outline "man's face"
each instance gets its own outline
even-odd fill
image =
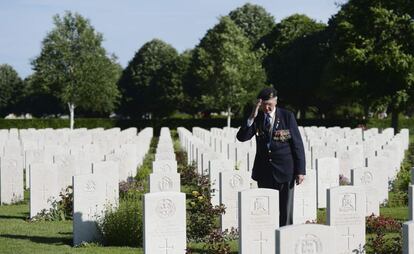
[[[277,98],[275,97],[273,98],[272,98],[268,100],[262,101],[261,107],[264,113],[269,113],[273,111],[277,104]]]

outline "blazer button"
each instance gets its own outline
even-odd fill
[[[273,160],[270,158],[269,161],[270,162]]]
[[[271,153],[271,150],[268,150],[269,154]]]

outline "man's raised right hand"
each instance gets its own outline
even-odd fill
[[[253,107],[252,114],[251,112],[250,119],[255,119],[257,117],[259,109],[262,103],[262,99],[258,99],[255,105],[255,107]]]

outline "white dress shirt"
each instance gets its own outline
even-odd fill
[[[274,111],[271,111],[269,115],[270,115],[271,130],[273,127],[275,119],[276,107],[272,110]],[[253,123],[254,122],[254,118],[249,118],[247,121],[247,126],[250,127]]]

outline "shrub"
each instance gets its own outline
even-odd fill
[[[407,206],[408,204],[408,193],[406,192],[398,191],[396,192],[389,192],[389,198],[384,204],[384,206],[389,207],[398,207]]]
[[[204,241],[205,243],[204,247],[209,253],[220,254],[230,253],[230,246],[228,243],[229,240],[237,238],[238,235],[236,231],[232,230],[231,232],[226,231],[222,233],[217,224],[220,215],[224,213],[225,209],[224,205],[214,206],[211,203],[211,195],[210,182],[208,177],[198,174],[195,162],[187,166],[187,153],[181,149],[178,142],[177,143],[178,136],[176,132],[172,132],[172,137],[174,140],[174,147],[176,155],[178,170],[180,174],[182,184],[187,193],[186,198],[188,204],[187,207],[187,239],[190,241]],[[188,248],[187,253],[192,253],[192,250]]]
[[[202,241],[213,232],[216,227],[215,221],[216,222],[220,214],[224,213],[225,209],[224,205],[216,206],[211,205],[211,198],[209,193],[209,189],[205,189],[199,188],[200,191],[194,190],[188,199],[189,203],[188,213],[187,230],[188,239],[196,241]]]
[[[366,217],[366,227],[367,233],[391,233],[400,232],[402,226],[399,222],[392,218],[383,216],[378,216],[372,215],[368,217]]]
[[[196,187],[198,184],[198,179],[200,176],[198,175],[195,163],[194,163],[190,165],[188,165],[178,164],[178,172],[180,173],[181,183],[184,185]]]
[[[403,166],[399,172],[398,173],[395,180],[392,182],[391,187],[392,191],[398,192],[406,192],[408,191],[408,187],[410,183],[411,177],[410,167],[408,166]]]
[[[132,193],[137,192],[143,193],[145,191],[145,187],[143,186],[143,182],[139,182],[133,178],[130,177],[126,180],[128,181],[121,181],[119,184],[119,192],[120,198],[121,200],[125,198]]]
[[[401,236],[402,232],[402,228],[401,224],[392,218],[381,216],[377,216],[372,215],[366,218],[366,225],[368,233],[372,233],[375,235],[371,238],[369,238],[366,245],[367,253],[386,254],[396,254],[402,252],[402,240]],[[387,233],[397,233],[397,236],[390,235],[386,236]]]
[[[233,230],[233,229],[230,231],[226,230],[222,233],[220,229],[214,229],[206,238],[206,243],[204,247],[208,252],[208,253],[221,254],[227,254],[231,253],[231,249],[229,243],[228,244],[229,241],[237,239],[238,235],[237,231]]]
[[[142,219],[143,215],[142,206],[142,192],[132,190],[127,192],[117,208],[108,208],[101,219],[98,224],[102,235],[104,245],[117,246],[121,246],[142,247],[143,237],[143,223]]]
[[[180,150],[182,160],[179,160],[178,165],[178,171],[180,174],[182,185],[185,185],[188,192],[186,198],[188,203],[187,212],[187,239],[194,241],[202,241],[211,234],[217,227],[216,223],[219,215],[225,212],[225,208],[223,205],[217,206],[213,206],[211,203],[211,194],[209,178],[198,174],[195,163],[187,165],[186,153]]]

